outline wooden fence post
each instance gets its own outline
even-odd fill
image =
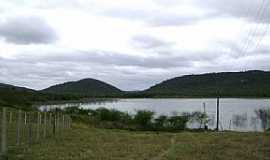
[[[31,114],[29,114],[28,120],[29,118],[28,125],[28,141],[29,147],[32,143],[32,134],[33,136],[32,129],[32,125]]]
[[[52,130],[52,125],[53,127],[52,122],[52,113],[49,113],[49,123],[48,121],[49,133],[47,134],[51,135],[53,131]]]
[[[36,141],[38,142],[40,138],[40,112],[37,112],[37,122],[36,127],[37,125],[36,132],[37,132],[36,137]]]
[[[62,118],[62,128],[65,129],[65,115],[63,113]]]
[[[2,124],[1,128],[2,126],[1,133],[1,156],[3,156],[3,158],[6,154],[7,150],[7,121],[6,112],[6,108],[3,108],[2,111]]]
[[[53,134],[55,137],[56,133],[56,112],[53,116]]]
[[[43,136],[45,139],[47,135],[46,130],[47,132],[47,114],[48,113],[44,112],[44,121],[43,126],[44,124],[43,129]]]
[[[21,131],[22,125],[21,127],[22,121],[22,112],[20,109],[18,112],[17,127],[17,145],[20,145],[21,143],[20,138],[21,140]]]
[[[27,122],[27,112],[24,112],[24,123],[26,126]]]
[[[9,123],[12,123],[13,117],[13,112],[11,110],[9,113]]]
[[[57,127],[58,135],[60,135],[61,131],[61,126],[60,117],[60,113],[58,113],[57,116]]]

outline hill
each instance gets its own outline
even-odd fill
[[[85,97],[111,97],[120,95],[122,92],[121,90],[107,83],[94,79],[85,79],[81,80],[73,82],[68,82],[49,87],[49,88],[42,90],[43,93],[65,94],[74,95],[79,95]]]
[[[18,106],[30,106],[31,104],[30,100],[31,101],[37,98],[38,94],[37,92],[31,89],[20,87],[15,86],[6,84],[0,83],[0,105],[3,106],[15,107]]]
[[[66,100],[76,100],[80,98],[80,97],[73,96],[67,95],[58,95],[54,94],[42,93],[38,91],[22,87],[15,86],[6,84],[0,83],[0,106],[12,107],[16,108],[20,108],[24,110],[33,110],[32,105],[37,102],[57,101]]]
[[[167,80],[148,89],[143,92],[145,94],[152,97],[216,97],[218,92],[220,96],[225,97],[270,97],[270,72],[268,72],[253,70],[255,71],[237,72],[232,72],[210,73],[198,75],[188,75]]]

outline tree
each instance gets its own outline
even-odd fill
[[[151,123],[154,115],[154,112],[145,110],[139,110],[134,117],[134,120],[135,124],[140,125],[138,126],[144,129],[147,129],[151,127]]]
[[[166,128],[166,124],[168,120],[168,117],[164,115],[161,115],[153,121],[155,121],[155,128],[159,130],[162,129]]]
[[[199,123],[200,128],[201,128],[208,123],[208,118],[207,114],[202,112],[196,111],[197,112],[193,112],[190,116],[190,120],[193,122],[195,122]]]
[[[258,109],[260,110],[255,110],[255,112],[257,116],[261,121],[261,123],[263,130],[266,130],[270,128],[270,109]]]

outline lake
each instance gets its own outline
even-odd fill
[[[149,110],[153,111],[158,115],[171,115],[180,114],[184,112],[204,111],[204,103],[205,105],[205,110],[209,117],[209,128],[215,129],[216,123],[216,99],[212,98],[204,99],[198,99],[190,98],[184,99],[176,98],[174,99],[119,99],[111,101],[107,101],[88,103],[71,103],[52,105],[42,105],[41,108],[50,107],[57,107],[61,108],[71,106],[78,106],[84,108],[94,109],[102,107],[109,108],[113,108],[118,110],[127,112],[132,114],[136,112],[136,110]],[[220,99],[220,130],[224,130],[241,131],[245,132],[248,131],[262,131],[261,122],[255,113],[255,110],[262,109],[270,109],[270,99],[251,99],[229,98]],[[193,128],[197,128],[199,124],[193,123],[189,123],[187,127]]]

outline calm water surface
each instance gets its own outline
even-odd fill
[[[206,112],[209,116],[209,124],[208,124],[210,128],[215,128],[216,124],[216,99],[119,99],[115,101],[109,101],[94,103],[60,104],[56,105],[42,106],[40,107],[65,107],[72,106],[76,105],[83,108],[95,109],[100,107],[113,108],[118,110],[127,112],[132,114],[136,112],[136,110],[149,110],[153,111],[158,115],[164,114],[165,115],[182,114],[180,113],[185,112],[204,111],[203,103],[205,103]],[[270,99],[242,99],[234,98],[236,99],[229,98],[227,99],[220,99],[220,129],[223,130],[246,131],[262,131],[261,122],[259,118],[255,115],[255,110],[260,109],[270,109]],[[198,127],[199,124],[191,123],[190,122],[189,127],[194,128]]]

